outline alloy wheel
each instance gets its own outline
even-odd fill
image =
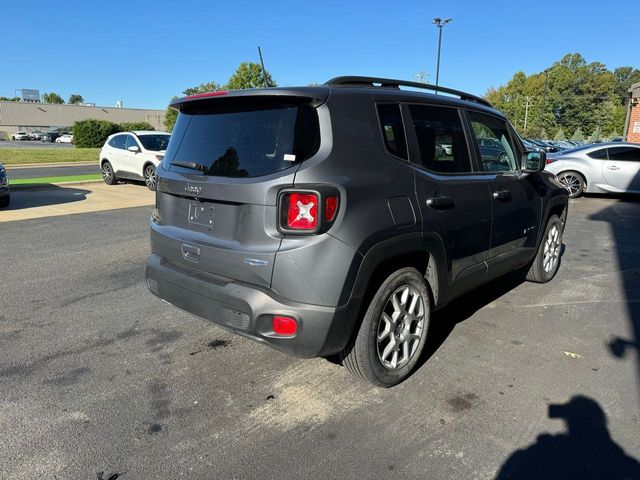
[[[387,301],[382,311],[378,325],[377,336],[377,351],[379,360],[387,369],[396,370],[405,366],[415,354],[422,338],[425,333],[425,300],[416,288],[409,285],[403,285],[394,291]]]
[[[145,168],[144,177],[145,183],[148,188],[152,190],[155,190],[157,181],[156,179],[156,175],[155,168],[150,165]]]
[[[102,173],[105,183],[110,184],[113,180],[113,172],[109,163],[104,163],[102,167]]]
[[[561,242],[561,237],[558,225],[554,224],[550,229],[545,240],[543,252],[543,268],[545,272],[549,273],[554,270],[558,262],[560,256]]]
[[[562,174],[558,179],[560,182],[567,190],[572,197],[578,195],[582,189],[582,182],[580,178],[573,174]]]

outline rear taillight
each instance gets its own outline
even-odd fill
[[[283,233],[302,234],[312,234],[322,232],[336,217],[339,206],[339,197],[330,189],[321,189],[317,191],[286,191],[281,194],[279,204],[280,217],[279,228]]]
[[[554,159],[547,158],[546,161],[546,163],[547,165],[552,163],[556,160]]]
[[[325,221],[329,222],[333,221],[337,212],[338,206],[338,196],[328,196],[325,201]]]
[[[287,209],[287,228],[294,230],[315,230],[318,225],[318,196],[313,193],[295,193],[293,192],[286,195]]]

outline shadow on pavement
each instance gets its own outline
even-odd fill
[[[544,479],[548,480],[627,479],[640,479],[640,463],[628,455],[612,440],[607,427],[606,415],[598,403],[592,399],[584,396],[575,396],[568,403],[560,405],[549,404],[549,418],[565,420],[567,432],[558,435],[544,434],[540,435],[534,444],[523,450],[516,451],[505,463],[496,476],[497,480],[512,480]]]
[[[638,377],[637,385],[640,389],[640,196],[615,196],[619,201],[590,216],[590,219],[609,223],[614,241],[614,246],[617,257],[620,278],[622,283],[630,327],[631,335],[627,339],[616,335],[610,339],[608,346],[611,353],[618,358],[635,358]]]
[[[526,271],[514,271],[457,298],[452,303],[433,313],[430,321],[426,344],[416,368],[420,368],[442,345],[454,329],[456,325],[466,320],[472,316],[479,310],[501,297],[521,284],[525,281]]]
[[[0,213],[7,211],[12,211],[36,207],[49,206],[81,201],[86,199],[87,194],[92,193],[88,190],[71,187],[63,187],[51,184],[44,184],[37,187],[11,189],[11,202],[9,207],[1,209]]]

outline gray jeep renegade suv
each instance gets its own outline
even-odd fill
[[[180,111],[164,160],[157,170],[158,183],[155,209],[151,219],[151,253],[145,270],[150,291],[174,305],[232,331],[298,357],[337,356],[352,373],[378,386],[391,386],[405,379],[416,365],[426,341],[431,313],[461,294],[515,269],[528,268],[527,278],[538,283],[551,280],[559,268],[562,235],[567,211],[567,191],[544,169],[545,153],[527,151],[507,120],[483,99],[451,89],[395,80],[360,77],[338,77],[319,87],[280,88],[208,93],[181,98],[171,105]],[[433,90],[436,94],[404,90],[399,87]]]

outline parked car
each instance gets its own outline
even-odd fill
[[[37,130],[35,131],[29,132],[30,134],[31,140],[41,140],[43,137],[45,133],[44,131]]]
[[[72,143],[73,141],[73,135],[71,134],[62,134],[57,138],[55,139],[55,143]]]
[[[565,186],[571,198],[577,197],[584,193],[640,193],[640,144],[613,142],[583,146],[550,155],[551,162],[547,165],[546,170],[556,175],[558,180]]]
[[[543,151],[547,151],[540,146],[527,139],[521,139],[522,142],[525,148],[530,151]]]
[[[5,207],[9,206],[10,202],[10,194],[8,177],[6,171],[5,167],[0,163],[0,207]]]
[[[100,166],[104,181],[110,185],[117,183],[119,179],[143,180],[150,190],[156,190],[156,168],[164,156],[171,134],[154,131],[135,131],[110,135],[100,151]]]
[[[568,200],[566,190],[544,169],[546,153],[526,151],[506,118],[482,98],[447,88],[397,80],[361,77],[338,77],[319,87],[279,88],[222,92],[181,98],[171,104],[179,113],[166,154],[157,171],[156,207],[151,217],[151,253],[145,270],[149,291],[170,303],[232,331],[298,357],[336,356],[353,374],[378,386],[389,387],[405,379],[415,367],[426,342],[432,312],[464,293],[503,274],[523,267],[533,282],[549,282],[558,270]],[[503,173],[487,168],[481,154],[477,131],[501,144],[508,157]],[[404,91],[400,86],[434,90],[459,97]],[[438,146],[451,143],[451,155]]]
[[[63,133],[59,132],[52,131],[50,132],[46,132],[42,135],[41,140],[43,142],[47,142],[51,143],[56,141]]]
[[[24,131],[16,131],[18,132],[14,132],[11,136],[11,139],[15,141],[22,141],[31,140],[31,136],[28,132]]]

